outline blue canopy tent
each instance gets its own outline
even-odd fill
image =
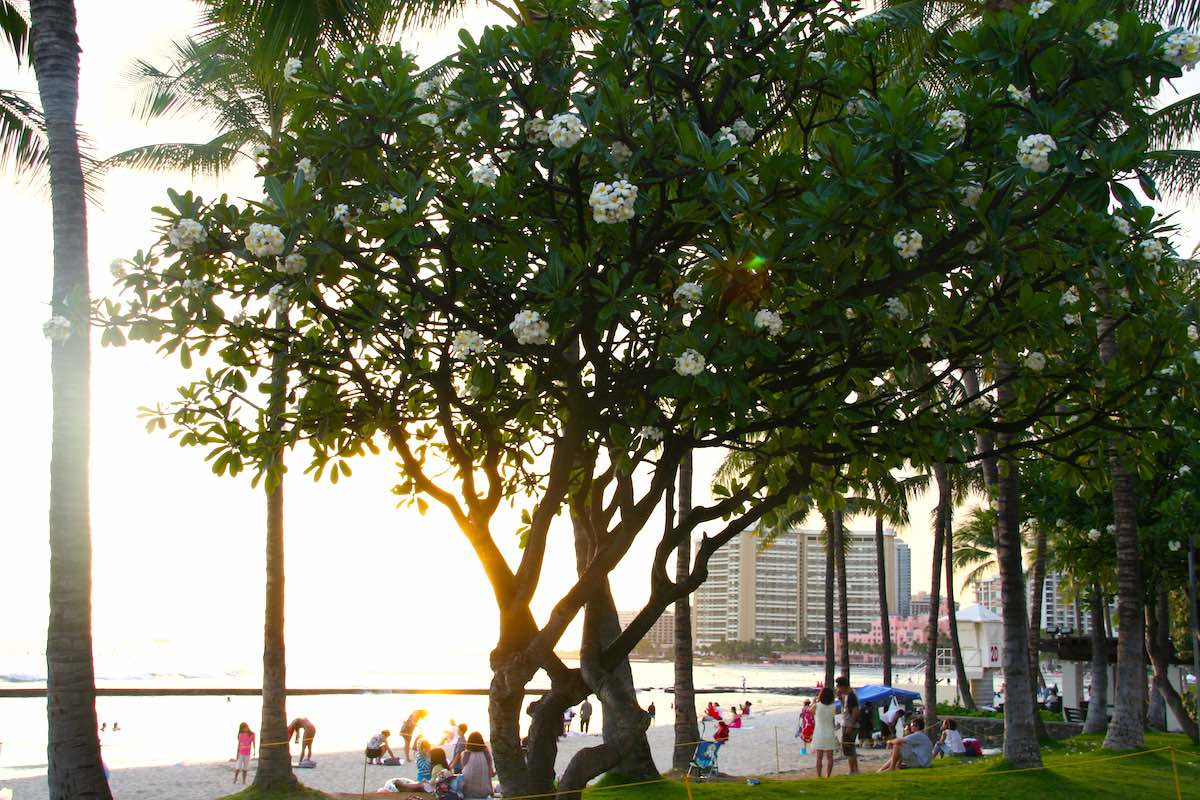
[[[906,705],[913,701],[921,698],[921,694],[917,692],[883,685],[867,685],[855,690],[860,703],[870,702],[878,707],[885,707],[894,697],[900,705]]]

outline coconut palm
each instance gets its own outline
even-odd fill
[[[44,120],[40,109],[15,90],[0,89],[0,169],[22,176],[45,173],[48,162],[48,154]],[[10,46],[18,67],[32,60],[28,20],[12,0],[0,0],[0,37]]]
[[[674,609],[675,633],[674,643],[675,711],[674,733],[675,743],[672,760],[673,770],[686,771],[692,757],[688,744],[699,740],[700,733],[698,728],[693,679],[693,645],[689,595],[683,595],[676,603]],[[685,517],[692,511],[693,456],[690,451],[681,459],[678,475],[678,503],[680,516]],[[691,537],[684,537],[677,550],[676,580],[681,583],[689,576],[691,567]]]

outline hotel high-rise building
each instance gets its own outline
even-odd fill
[[[896,608],[890,612],[896,616],[906,617],[911,614],[911,551],[908,545],[897,538],[895,541],[896,555]]]

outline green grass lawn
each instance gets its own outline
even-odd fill
[[[1135,800],[1177,797],[1170,751],[1130,754],[1102,750],[1102,735],[1077,737],[1043,746],[1044,770],[1015,770],[998,757],[966,760],[939,758],[931,769],[851,776],[839,775],[827,780],[762,780],[761,785],[749,786],[742,780],[691,784],[691,796],[697,800],[751,800],[778,800],[809,797],[834,800],[934,797],[944,800],[1032,800],[1036,798],[1100,800]],[[1200,750],[1180,735],[1147,734],[1146,750],[1175,746],[1181,798],[1200,799]],[[585,792],[585,800],[685,800],[690,795],[680,781],[638,786],[596,788]]]
[[[993,711],[973,710],[958,706],[954,706],[944,703],[938,703],[936,709],[939,717],[948,716],[955,716],[998,719],[1003,719],[1003,713]],[[1043,721],[1054,722],[1063,722],[1062,714],[1052,712],[1041,707],[1038,712]]]

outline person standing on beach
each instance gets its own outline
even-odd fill
[[[466,750],[468,726],[464,723],[460,723],[457,728],[458,732],[458,736],[454,743],[450,757],[451,761],[451,765],[458,764],[457,767],[450,766],[455,775],[461,773],[462,768],[459,759],[460,754]]]
[[[835,726],[834,691],[827,687],[820,691],[814,713],[815,722],[812,746],[816,756],[817,777],[828,777],[832,775],[833,757],[833,752],[837,745]]]
[[[566,737],[570,732],[575,713],[573,708],[567,708],[563,715],[563,731],[562,736]]]
[[[815,724],[814,714],[812,705],[810,699],[805,699],[800,713],[798,727],[795,736],[801,739],[800,756],[808,756],[808,749],[813,739]]]
[[[653,726],[655,722],[656,710],[655,702],[651,702],[647,709],[647,713],[650,718],[650,726]]]
[[[313,743],[317,729],[313,723],[306,718],[296,718],[288,725],[287,734],[289,740],[294,738],[294,742],[301,743],[299,759],[300,763],[306,760],[312,760],[313,748]]]
[[[579,709],[579,715],[581,727],[581,731],[585,734],[589,732],[589,726],[592,713],[592,706],[588,698],[585,698]]]
[[[404,739],[405,747],[405,760],[411,759],[411,748],[412,742],[415,737],[415,732],[422,720],[426,717],[428,712],[423,709],[418,709],[410,714],[400,729],[400,736]]]
[[[837,694],[842,703],[842,751],[847,760],[849,774],[855,774],[859,773],[856,745],[858,729],[860,722],[860,710],[857,696],[850,685],[849,677],[843,675],[836,678]]]
[[[242,784],[246,784],[250,760],[256,748],[256,739],[255,735],[246,722],[242,722],[239,726],[237,737],[237,745],[233,783],[237,783],[239,770],[242,775]]]

